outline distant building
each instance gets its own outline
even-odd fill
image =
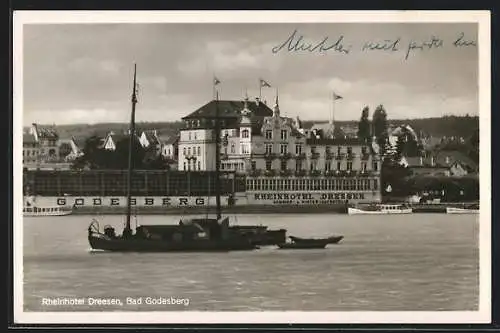
[[[59,161],[59,136],[55,129],[43,127],[33,123],[27,133],[23,133],[23,164],[48,163],[54,163]]]
[[[146,130],[141,132],[141,134],[139,138],[139,141],[144,148],[154,150],[157,155],[160,155],[162,151],[162,145],[159,138],[158,139],[157,131],[155,130]]]
[[[107,135],[104,139],[101,147],[107,150],[115,151],[118,143],[121,142],[125,140],[129,140],[129,136],[126,132],[122,133],[115,133],[112,131],[107,134]],[[139,138],[136,133],[136,139],[140,144],[140,138]]]
[[[461,177],[477,171],[477,165],[468,157],[461,152],[453,151],[439,151],[430,153],[426,156],[414,157],[401,157],[400,164],[412,170],[413,174],[439,175]]]
[[[71,152],[64,158],[68,161],[72,161],[81,156],[85,153],[83,151],[85,144],[85,138],[72,136],[69,142],[71,146]]]
[[[163,157],[173,160],[177,161],[178,157],[178,151],[179,135],[161,135],[160,134],[159,139],[161,143],[161,153]]]

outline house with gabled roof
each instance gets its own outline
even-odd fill
[[[55,128],[47,127],[43,127],[35,123],[33,123],[29,130],[23,133],[23,162],[28,163],[40,163],[57,162],[59,159],[59,136]]]
[[[117,143],[129,139],[129,135],[125,132],[121,133],[116,133],[112,131],[106,135],[106,136],[103,141],[102,146],[103,149],[114,151],[116,148]],[[136,133],[135,137],[140,144],[140,140]]]

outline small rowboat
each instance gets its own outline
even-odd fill
[[[335,244],[339,242],[345,237],[341,236],[336,236],[325,238],[301,238],[293,236],[289,236],[292,242],[287,242],[278,244],[279,249],[320,249],[324,248],[329,244]]]

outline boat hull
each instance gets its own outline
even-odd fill
[[[409,214],[413,212],[411,208],[394,210],[367,210],[356,208],[348,207],[348,214],[351,215],[372,215],[393,214]]]
[[[288,243],[278,244],[279,249],[321,249],[325,248],[328,244],[327,240],[324,242],[308,242]]]
[[[93,250],[98,250],[115,252],[220,252],[237,251],[254,250],[259,248],[256,245],[244,242],[228,241],[200,240],[192,241],[176,242],[160,240],[138,239],[111,238],[101,234],[93,233],[88,236],[88,240],[90,245]]]
[[[293,242],[298,244],[301,243],[312,243],[317,242],[315,243],[321,244],[324,242],[327,244],[336,244],[340,242],[344,237],[345,236],[333,236],[326,238],[321,239],[301,238],[293,236],[290,236],[290,238]],[[284,242],[283,242],[279,244],[286,243]]]
[[[26,217],[33,217],[54,216],[66,216],[72,214],[73,211],[70,209],[62,209],[59,207],[47,207],[49,208],[44,208],[43,212],[40,207],[37,211],[36,209],[36,211],[32,209],[28,212],[26,208],[24,209],[23,210],[23,216]]]
[[[446,209],[446,213],[449,214],[479,214],[479,209],[468,209],[451,207],[447,207]]]

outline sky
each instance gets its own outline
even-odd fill
[[[136,62],[139,90],[136,121],[175,121],[199,108],[213,98],[213,76],[222,82],[217,86],[221,99],[242,100],[247,93],[251,100],[259,96],[259,77],[272,86],[262,88],[262,98],[272,108],[277,92],[282,115],[309,120],[327,121],[333,116],[335,120],[359,120],[363,107],[368,106],[371,114],[377,105],[382,104],[392,119],[439,117],[445,115],[478,115],[478,48],[473,45],[455,46],[454,42],[463,34],[461,41],[477,41],[477,25],[472,23],[330,23],[314,24],[308,23],[288,24],[278,23],[260,24],[181,23],[121,24],[29,24],[24,26],[23,47],[23,124],[39,123],[60,125],[78,123],[129,122],[133,67]],[[327,38],[323,45],[312,51],[290,50],[301,35],[301,43],[316,45]],[[366,50],[367,43],[387,45],[390,50]],[[342,47],[330,48],[341,38]],[[332,103],[333,93],[343,97]],[[415,46],[406,57],[409,45]],[[399,39],[393,51],[390,45]],[[293,43],[287,43],[291,36]]]

